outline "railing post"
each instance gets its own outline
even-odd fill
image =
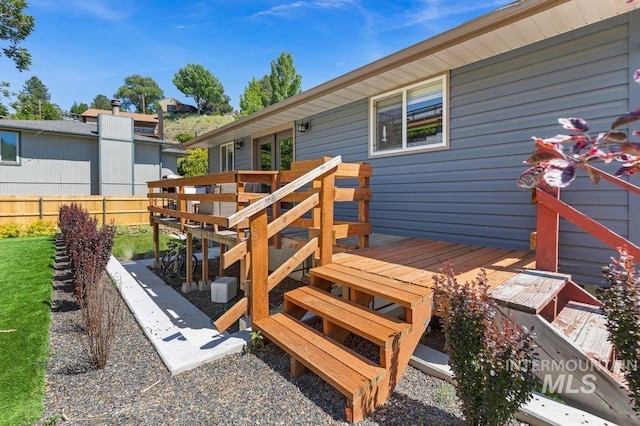
[[[153,231],[154,254],[154,268],[159,268],[160,266],[160,258],[159,251],[160,253],[159,234],[159,226],[157,222],[153,221],[152,223]]]
[[[185,187],[182,185],[178,187],[179,189],[177,195],[178,195],[177,200],[176,207],[177,211],[181,212],[181,213],[186,211],[186,201],[182,197],[184,194]],[[184,229],[186,223],[186,219],[184,217],[180,217],[181,230],[185,230]]]
[[[249,248],[251,255],[250,280],[251,280],[250,299],[250,314],[253,321],[258,321],[269,316],[268,277],[268,245],[267,212],[265,208],[250,218],[250,223]]]
[[[358,223],[363,224],[369,223],[369,199],[358,200]],[[360,235],[358,239],[358,248],[362,249],[369,246],[369,235],[367,234],[365,235]],[[370,187],[369,182],[369,177],[359,177],[359,187],[362,189],[367,189]]]
[[[559,236],[559,216],[556,212],[540,203],[537,203],[537,221],[536,228],[537,232],[536,243],[536,268],[551,272],[558,272]],[[548,193],[556,198],[560,199],[560,192],[558,188],[552,188]],[[542,191],[540,188],[535,191]]]
[[[44,217],[43,210],[43,197],[40,197],[39,200],[39,219],[42,220],[43,220],[43,215]]]
[[[106,197],[103,197],[102,202],[102,219],[103,225],[106,225],[107,223],[107,204]]]
[[[334,233],[333,229],[334,221],[335,178],[335,170],[331,170],[323,175],[320,179],[320,201],[319,222],[320,234],[319,239],[320,265],[325,265],[332,262],[334,239]]]

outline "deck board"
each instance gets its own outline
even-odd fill
[[[460,283],[475,279],[483,267],[486,273],[490,290],[505,282],[525,269],[535,268],[535,256],[533,252],[470,245],[466,244],[414,238],[386,238],[382,235],[375,238],[373,233],[371,240],[371,246],[363,249],[348,250],[347,252],[334,254],[332,262],[349,268],[423,287],[433,287],[433,274],[438,274],[445,261],[450,260],[454,262],[454,270]]]

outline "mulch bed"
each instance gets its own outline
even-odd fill
[[[127,425],[191,424],[212,425],[222,424],[245,425],[299,424],[304,425],[347,425],[344,410],[345,398],[313,373],[292,379],[289,374],[289,357],[277,347],[270,345],[243,355],[232,355],[174,376],[170,374],[126,306],[108,365],[104,370],[93,369],[80,343],[80,313],[73,294],[68,260],[60,249],[56,255],[50,336],[50,358],[47,366],[44,411],[40,424]],[[452,385],[408,367],[406,372],[389,401],[361,425],[395,425],[418,424],[463,425]],[[196,292],[184,295],[208,314],[216,310],[210,302],[210,292]]]

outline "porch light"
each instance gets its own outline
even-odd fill
[[[297,126],[297,131],[301,133],[305,133],[310,127],[309,122],[300,122]]]
[[[244,146],[243,145],[244,140],[240,139],[242,140],[236,140],[234,144],[235,149],[240,149]]]

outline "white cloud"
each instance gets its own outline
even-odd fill
[[[62,13],[88,16],[112,22],[124,20],[130,17],[134,11],[135,2],[128,0],[121,0],[117,2],[106,0],[94,0],[90,1],[82,0],[70,0],[65,1],[55,0],[32,0],[29,8],[40,8],[58,11]]]
[[[270,16],[277,17],[292,17],[299,11],[314,10],[318,10],[341,9],[353,4],[353,0],[313,0],[309,1],[297,1],[286,4],[278,5],[266,10],[258,12],[252,15],[252,17],[266,17]]]
[[[505,0],[495,0],[480,2],[436,0],[422,0],[420,4],[404,12],[402,16],[389,17],[386,28],[394,30],[422,24],[430,24],[437,23],[441,20],[449,18],[454,16],[476,12],[480,10],[492,10],[503,6],[509,1]]]

